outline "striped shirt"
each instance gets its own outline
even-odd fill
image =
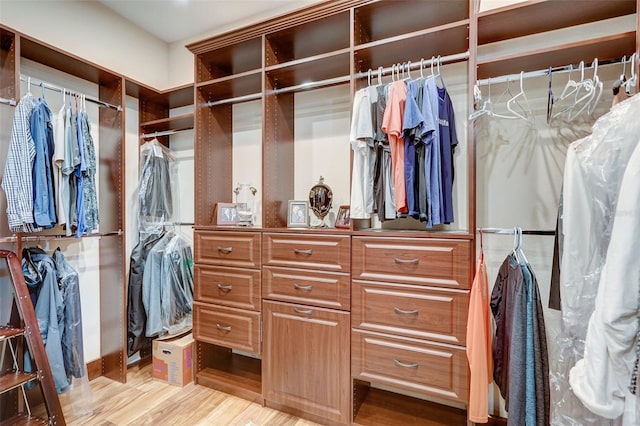
[[[33,186],[32,171],[35,155],[35,147],[30,128],[30,117],[38,101],[28,92],[22,97],[15,110],[9,148],[7,155],[5,169],[1,186],[5,193],[7,200],[7,206],[8,224],[11,232],[36,232],[42,230],[34,224],[33,209]]]

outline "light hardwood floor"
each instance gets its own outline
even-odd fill
[[[244,426],[249,425],[264,426],[268,425],[297,426],[312,426],[317,424],[233,396],[191,383],[182,388],[157,381],[151,378],[151,365],[140,368],[136,367],[130,368],[127,375],[127,383],[123,384],[103,377],[99,377],[90,382],[92,394],[92,404],[93,414],[80,417],[75,416],[68,396],[64,394],[60,396],[67,425],[94,425],[98,426],[131,425],[213,425],[217,426],[230,425]]]

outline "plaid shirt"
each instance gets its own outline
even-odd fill
[[[11,232],[34,232],[42,230],[34,224],[33,209],[33,186],[32,171],[35,155],[35,148],[30,129],[30,117],[38,101],[28,92],[20,101],[16,107],[14,115],[9,150],[7,154],[5,169],[1,186],[5,193],[7,200],[7,206],[8,224]]]

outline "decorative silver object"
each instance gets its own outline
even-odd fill
[[[320,224],[313,227],[327,228],[324,219],[331,210],[333,194],[331,188],[324,183],[324,179],[321,175],[318,182],[311,188],[309,194],[309,201],[310,207],[315,216],[320,220]]]
[[[236,205],[238,216],[238,226],[253,226],[254,221],[255,201],[255,197],[258,190],[250,184],[244,183],[238,183],[237,187],[233,190],[236,195]]]

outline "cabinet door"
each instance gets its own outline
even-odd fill
[[[263,396],[267,400],[342,423],[350,423],[350,350],[349,313],[294,304],[264,301],[263,305],[264,319],[263,384]]]

